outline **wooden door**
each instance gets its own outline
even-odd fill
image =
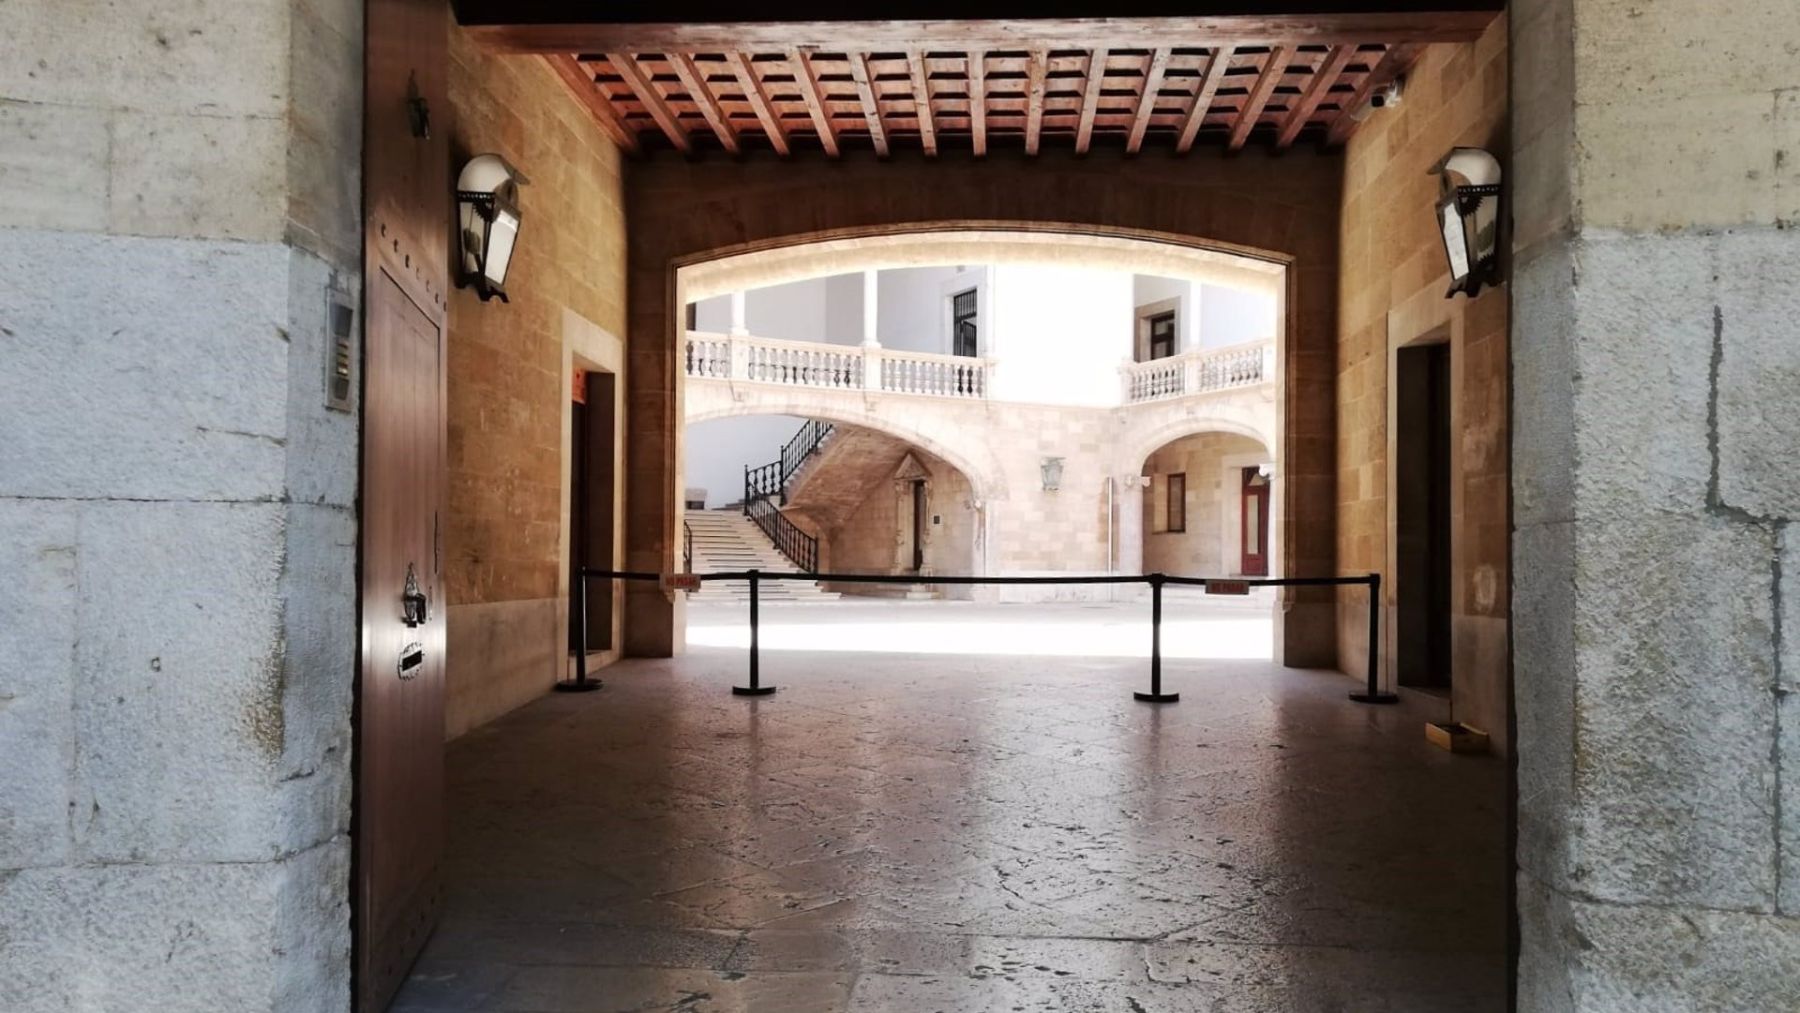
[[[442,524],[446,489],[444,332],[450,231],[450,169],[445,138],[446,9],[440,0],[369,0],[366,6],[364,180],[364,369],[361,489],[361,638],[356,720],[353,925],[356,1007],[363,1013],[383,1011],[431,932],[440,904],[445,828],[443,768],[445,639]],[[405,599],[411,591],[421,600],[410,617]]]
[[[1242,470],[1241,555],[1240,573],[1247,576],[1268,576],[1269,482],[1258,467],[1249,467]]]
[[[915,573],[923,570],[924,558],[925,516],[927,507],[925,481],[916,478],[911,484],[911,509],[912,515],[911,532],[912,554],[912,569]]]

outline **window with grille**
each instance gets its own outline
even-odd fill
[[[976,289],[970,289],[951,296],[953,352],[955,356],[974,357],[979,354],[978,302]]]

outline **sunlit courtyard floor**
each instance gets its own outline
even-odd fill
[[[1496,1010],[1505,1008],[1505,763],[1494,758],[1449,756],[1424,742],[1422,722],[1443,715],[1428,697],[1381,709],[1349,703],[1343,675],[1283,669],[1268,663],[1269,620],[1261,610],[1181,602],[1165,632],[1168,684],[1183,700],[1160,707],[1131,699],[1147,683],[1147,605],[976,606],[964,603],[839,603],[763,607],[763,675],[780,693],[753,700],[728,693],[744,676],[743,607],[691,608],[689,653],[675,660],[630,662],[607,670],[602,693],[547,697],[459,740],[449,749],[452,836],[446,916],[398,1001],[399,1011],[881,1011]]]

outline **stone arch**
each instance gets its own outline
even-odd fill
[[[1234,418],[1198,417],[1185,417],[1160,424],[1127,439],[1122,460],[1129,462],[1124,474],[1138,474],[1151,455],[1164,446],[1186,437],[1213,432],[1243,436],[1258,441],[1274,460],[1277,454],[1277,445],[1273,434],[1264,432],[1257,426]]]
[[[1278,350],[1278,459],[1289,478],[1289,499],[1303,485],[1314,507],[1287,510],[1284,555],[1296,569],[1323,572],[1335,559],[1335,418],[1332,412],[1299,412],[1298,398],[1333,400],[1342,161],[1248,154],[1228,160],[1136,159],[1096,152],[1082,158],[1047,155],[1028,160],[993,152],[985,160],[847,158],[823,167],[755,159],[726,163],[657,157],[645,160],[627,177],[629,284],[628,456],[642,492],[626,502],[627,563],[638,570],[669,569],[678,550],[679,448],[681,415],[680,340],[682,269],[729,257],[828,241],[869,241],[892,235],[977,230],[1163,244],[1172,249],[1243,255],[1286,266],[1279,295],[1283,331]],[[1278,638],[1285,663],[1317,667],[1335,667],[1336,599],[1313,588],[1288,589]],[[628,654],[662,656],[676,649],[680,621],[664,597],[651,589],[628,589],[626,647]]]
[[[683,422],[689,424],[726,418],[762,415],[788,415],[806,418],[816,418],[872,430],[916,446],[961,472],[970,483],[975,500],[983,502],[1006,498],[1006,481],[1003,469],[988,448],[966,448],[954,445],[947,434],[937,435],[898,423],[889,418],[807,398],[802,395],[786,400],[759,400],[752,404],[735,402],[687,413]]]

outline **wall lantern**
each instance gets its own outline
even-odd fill
[[[483,154],[470,159],[458,177],[457,192],[462,269],[461,286],[473,285],[484,302],[497,295],[504,302],[508,301],[503,287],[515,246],[521,217],[517,204],[517,188],[529,181],[497,154]]]
[[[1063,457],[1044,457],[1040,465],[1043,491],[1053,492],[1059,489],[1063,471]]]
[[[1453,281],[1445,297],[1461,291],[1474,298],[1484,284],[1498,283],[1498,242],[1502,172],[1497,158],[1480,148],[1454,147],[1430,172],[1440,177],[1440,197],[1436,210]]]

